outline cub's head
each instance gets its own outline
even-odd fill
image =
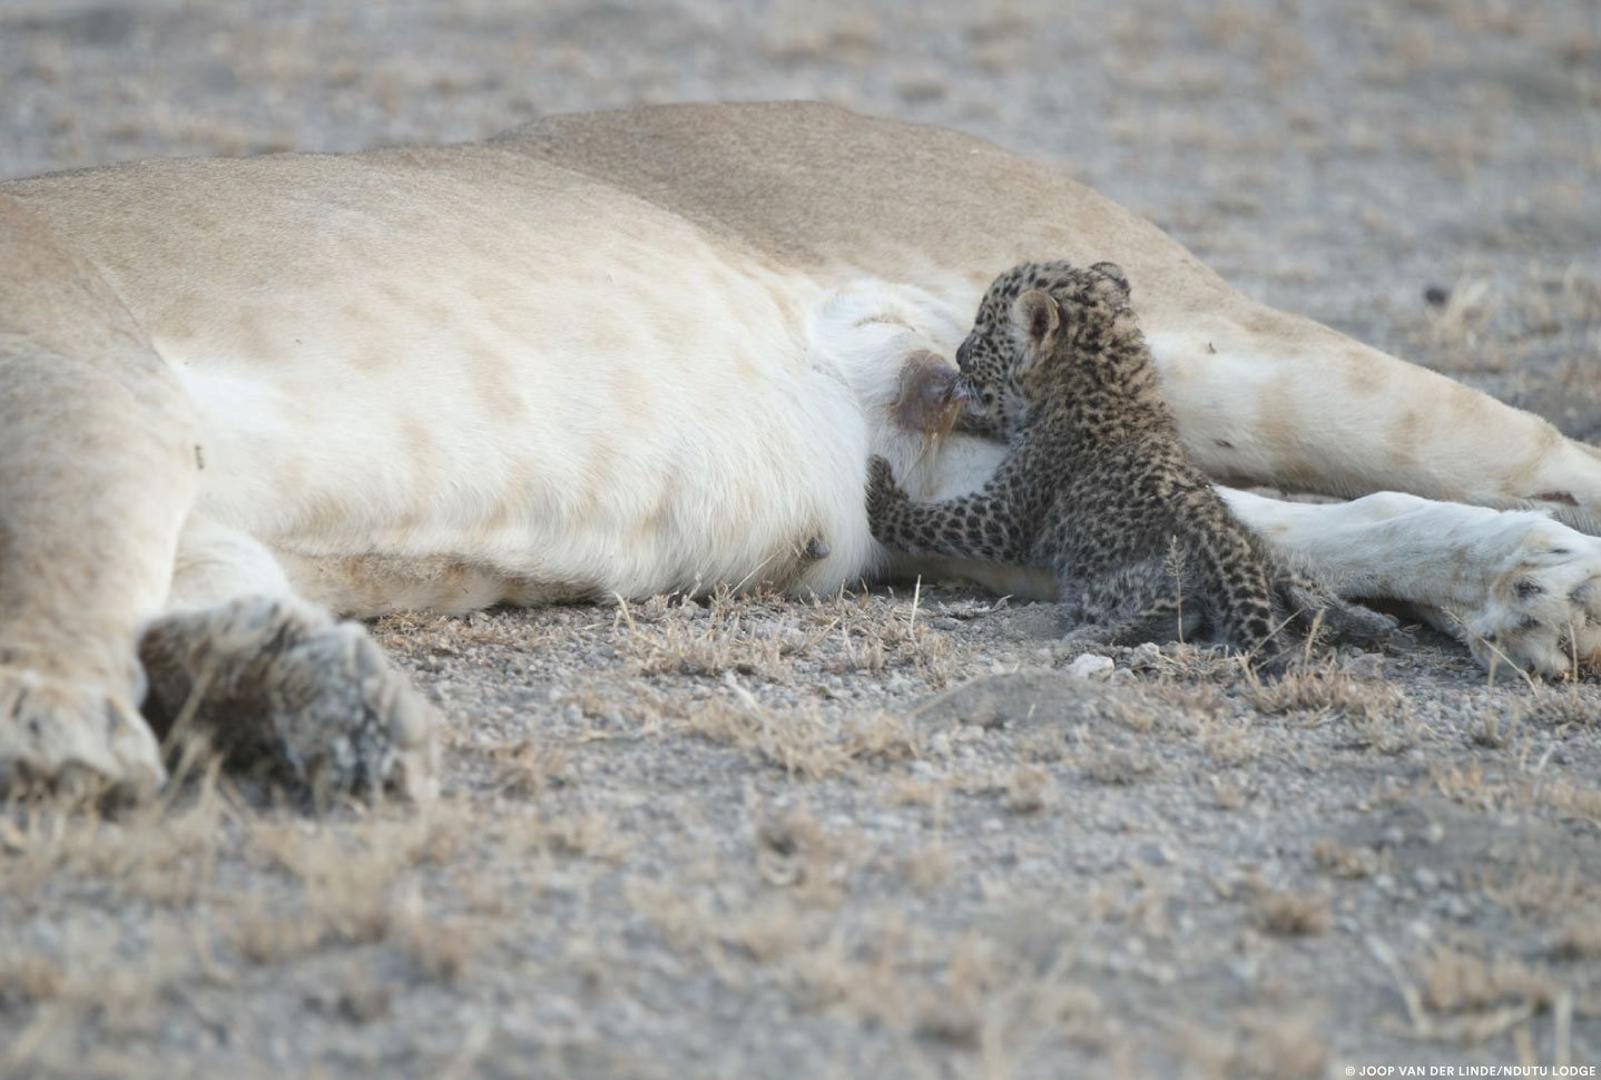
[[[999,275],[985,292],[971,331],[956,353],[966,404],[956,430],[1006,439],[1027,421],[1032,407],[1047,391],[1052,375],[1082,353],[1097,352],[1133,327],[1129,306],[1129,284],[1120,267],[1105,261],[1083,269],[1065,261],[1023,263]]]

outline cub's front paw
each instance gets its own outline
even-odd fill
[[[866,492],[866,505],[871,531],[876,539],[887,543],[886,530],[896,510],[907,501],[907,494],[895,481],[892,467],[886,458],[875,455],[869,459]]]
[[[80,682],[23,668],[0,667],[0,800],[44,796],[79,804],[103,798],[112,803],[137,801],[153,793],[165,778],[157,742],[143,718],[126,698],[89,679]]]

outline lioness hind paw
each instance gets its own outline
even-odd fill
[[[392,792],[408,799],[426,799],[436,793],[435,713],[357,623],[336,623],[320,611],[277,600],[243,599],[202,611],[165,616],[149,629],[140,650],[151,682],[155,711],[170,720],[186,712],[219,743],[233,765],[266,765],[293,784],[317,792]]]

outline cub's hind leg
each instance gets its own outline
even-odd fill
[[[218,742],[233,765],[266,767],[288,781],[320,791],[393,790],[406,797],[426,798],[436,791],[435,712],[391,663],[359,623],[338,621],[325,610],[295,596],[278,563],[264,547],[244,534],[203,521],[187,525],[180,546],[173,589],[173,609],[150,624],[139,647],[151,688],[145,710],[162,730],[186,716]]]
[[[1276,617],[1268,562],[1243,526],[1230,515],[1220,498],[1208,487],[1199,487],[1186,498],[1178,521],[1186,565],[1193,569],[1198,588],[1213,615],[1216,639],[1255,659],[1263,666],[1276,667],[1288,641],[1285,620]]]
[[[1195,640],[1206,628],[1208,619],[1201,603],[1185,601],[1186,583],[1176,579],[1166,559],[1151,559],[1115,572],[1094,576],[1084,581],[1075,580],[1070,572],[1060,576],[1059,601],[1067,629],[1064,639],[1069,642],[1120,645]]]
[[[46,227],[14,200],[0,195],[0,798],[31,793],[133,797],[153,790],[165,777],[156,742],[137,709],[144,688],[135,650],[140,627],[161,609],[171,576],[176,539],[195,492],[198,469],[195,424],[187,396],[95,270],[58,245]]]
[[[1358,644],[1379,644],[1396,638],[1399,624],[1395,618],[1362,605],[1341,598],[1309,577],[1289,567],[1277,565],[1272,583],[1276,601],[1291,622],[1307,633],[1316,632],[1330,641]]]

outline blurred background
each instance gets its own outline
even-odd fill
[[[349,150],[389,143],[476,139],[547,113],[680,100],[818,98],[883,115],[958,127],[1061,167],[1156,221],[1240,286],[1271,303],[1301,311],[1549,415],[1572,435],[1601,440],[1601,3],[1528,0],[1054,0],[819,3],[803,0],[613,2],[477,0],[341,3],[300,0],[0,0],[0,177],[153,156]]]

